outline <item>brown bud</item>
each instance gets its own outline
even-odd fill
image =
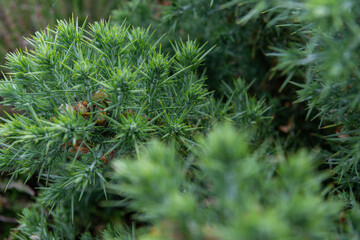
[[[99,100],[103,100],[109,97],[108,94],[105,93],[103,89],[101,89],[97,91],[92,95],[92,100],[96,102],[101,101]]]
[[[80,139],[78,140],[77,140],[75,145],[73,145],[73,147],[71,151],[69,152],[74,153],[80,152],[79,153],[81,154],[85,154],[89,152],[90,152],[90,150],[84,143],[82,144],[83,141]],[[72,146],[72,143],[71,144]]]
[[[106,122],[105,116],[106,114],[105,110],[102,114],[101,112],[97,114],[97,116],[96,121],[97,125],[101,126],[105,126]],[[104,109],[100,108],[100,111]]]
[[[100,159],[102,161],[106,164],[108,163],[108,161],[113,159],[115,155],[115,153],[116,152],[112,151],[107,155],[103,155]]]
[[[77,112],[78,112],[83,116],[81,117],[88,118],[89,115],[87,107],[87,103],[86,101],[84,102],[79,102],[76,107],[77,108],[75,108]]]
[[[79,102],[76,107],[76,109],[79,113],[83,114],[87,112],[87,110],[86,106],[85,106],[80,102]]]

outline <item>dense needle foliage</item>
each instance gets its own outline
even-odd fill
[[[100,191],[106,196],[104,172],[107,168],[108,161],[117,156],[139,151],[143,142],[153,136],[178,140],[181,145],[191,140],[191,130],[197,128],[198,120],[202,116],[198,112],[207,93],[203,86],[203,80],[194,74],[204,55],[195,42],[175,44],[176,56],[170,57],[161,52],[161,47],[151,44],[151,36],[147,30],[138,28],[130,29],[126,26],[111,27],[104,22],[94,23],[87,29],[74,21],[60,21],[56,29],[37,33],[30,41],[35,50],[18,51],[7,56],[7,66],[12,77],[2,82],[1,91],[5,103],[13,104],[17,110],[22,110],[23,114],[10,117],[1,128],[2,141],[1,171],[11,171],[13,176],[26,173],[29,179],[34,173],[46,182],[41,194],[41,203],[52,208],[61,201],[86,201],[88,194]]]
[[[5,80],[1,82],[0,95],[4,97],[3,104],[11,104],[23,114],[10,116],[0,128],[1,140],[1,156],[0,167],[1,171],[10,172],[12,176],[25,175],[28,181],[34,174],[42,185],[40,193],[39,204],[53,209],[60,209],[65,206],[65,213],[60,210],[53,210],[53,214],[68,214],[68,219],[80,218],[83,225],[90,221],[89,216],[83,209],[95,201],[107,199],[105,172],[109,170],[109,162],[114,158],[139,153],[145,142],[154,137],[167,141],[173,141],[179,150],[185,154],[188,146],[192,146],[195,134],[204,132],[216,122],[225,118],[240,124],[248,126],[264,122],[266,109],[263,103],[247,96],[243,83],[239,79],[237,95],[225,103],[213,99],[206,90],[204,83],[205,77],[197,73],[197,69],[202,63],[206,54],[201,46],[194,41],[173,43],[173,55],[163,53],[158,42],[154,41],[149,30],[129,27],[124,24],[120,26],[112,26],[104,22],[96,22],[87,28],[85,23],[79,26],[78,21],[59,21],[57,28],[35,33],[34,37],[28,40],[33,50],[21,50],[8,54],[6,66],[9,73]],[[24,219],[42,216],[26,210],[23,214]]]
[[[173,147],[165,147],[157,142],[153,142],[146,153],[136,160],[119,160],[114,163],[115,172],[113,177],[120,182],[110,186],[112,190],[128,196],[130,207],[139,212],[138,218],[152,222],[155,226],[147,227],[147,232],[135,239],[157,240],[164,239],[288,239],[337,239],[335,225],[339,212],[339,205],[332,201],[323,201],[320,184],[326,175],[314,172],[314,164],[308,154],[301,152],[286,159],[280,155],[266,158],[266,148],[260,148],[255,151],[248,144],[248,135],[236,131],[236,129],[228,125],[215,128],[206,138],[199,139],[199,146],[193,149],[190,158],[193,165],[189,165],[189,159],[183,159],[175,152]]]
[[[360,99],[358,81],[359,17],[360,5],[357,1],[285,0],[180,1],[162,0],[119,1],[120,8],[113,11],[111,22],[59,21],[56,27],[37,32],[27,42],[27,48],[6,55],[6,75],[0,85],[0,96],[4,97],[3,104],[14,106],[19,113],[8,117],[0,127],[0,170],[11,178],[22,177],[25,181],[37,184],[35,203],[22,211],[18,227],[11,233],[14,239],[144,239],[161,240],[198,239],[209,240],[232,239],[359,239],[359,232],[359,141],[358,106]],[[316,148],[307,152],[302,147]]]
[[[326,141],[322,145],[322,160],[334,171],[339,194],[346,197],[350,205],[355,205],[350,201],[352,193],[359,201],[359,178],[358,173],[359,151],[359,126],[358,122],[359,110],[358,106],[360,100],[359,89],[358,50],[360,46],[359,41],[359,15],[360,5],[358,1],[270,1],[255,0],[251,3],[254,7],[252,11],[255,19],[264,13],[274,15],[273,24],[282,24],[284,20],[288,23],[297,23],[299,29],[293,33],[296,35],[305,36],[305,43],[293,42],[287,47],[279,48],[273,48],[269,55],[278,58],[278,63],[274,70],[279,71],[288,78],[284,85],[290,81],[298,90],[297,102],[305,102],[308,107],[307,116],[308,120],[319,119],[319,125],[322,129],[321,133]]]

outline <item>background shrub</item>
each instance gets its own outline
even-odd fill
[[[193,150],[192,164],[178,156],[172,147],[165,147],[157,142],[153,142],[146,152],[137,159],[119,160],[114,163],[116,183],[111,185],[112,191],[120,193],[129,197],[129,205],[134,211],[139,212],[138,219],[149,221],[154,224],[136,239],[263,239],[337,239],[335,223],[339,215],[339,206],[331,200],[324,200],[320,185],[325,175],[316,172],[310,156],[303,151],[286,159],[282,156],[265,157],[265,149],[260,148],[254,151],[247,143],[248,136],[237,131],[228,124],[217,128],[199,141],[199,147]]]
[[[288,21],[295,21],[302,24],[300,31],[308,36],[304,44],[292,44],[286,48],[276,48],[273,55],[277,57],[279,62],[276,68],[286,74],[298,90],[298,97],[297,102],[305,102],[308,107],[307,119],[316,118],[320,119],[319,126],[323,129],[321,133],[326,140],[322,145],[323,160],[333,170],[340,195],[345,190],[349,204],[353,205],[350,199],[353,193],[359,200],[359,180],[357,171],[358,165],[358,140],[359,127],[357,123],[359,96],[358,85],[357,50],[359,46],[359,37],[357,33],[359,26],[359,4],[355,1],[334,1],[330,2],[324,1],[308,1],[304,2],[288,1],[284,3],[273,1],[257,12],[268,11],[283,15],[286,10],[297,13],[287,15]],[[301,79],[291,78],[296,75],[301,76]],[[257,6],[261,5],[264,1],[257,1]]]

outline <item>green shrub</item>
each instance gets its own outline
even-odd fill
[[[38,32],[28,41],[31,48],[8,54],[6,66],[9,73],[0,86],[0,96],[4,97],[4,104],[12,105],[24,114],[10,117],[0,127],[1,141],[0,171],[27,178],[37,177],[39,189],[35,204],[23,211],[18,227],[13,234],[14,238],[23,239],[273,239],[350,239],[359,236],[356,222],[359,218],[358,203],[358,109],[357,62],[358,34],[358,3],[350,1],[242,1],[139,1],[123,2],[124,9],[115,11],[115,21],[122,22],[124,17],[140,27],[152,23],[160,29],[154,33],[148,28],[129,27],[124,23],[112,26],[102,21],[87,26],[76,21],[59,21],[56,28]],[[288,149],[319,145],[323,148],[316,157],[322,162],[310,160],[315,157],[302,151],[292,155]],[[304,122],[302,106],[291,102],[296,99],[309,105],[308,118],[314,117],[320,122]],[[325,174],[316,172],[320,168],[330,168],[335,174],[335,183]],[[231,121],[238,129],[225,125],[209,133],[213,126],[225,120]],[[310,135],[319,125],[323,128],[320,133],[328,136],[322,140]],[[280,136],[279,147],[273,147],[273,135]],[[218,92],[212,93],[206,89],[205,81]],[[289,82],[300,89],[296,97]],[[253,91],[264,100],[258,101]],[[274,134],[274,126],[282,132]],[[203,69],[209,72],[207,81]],[[159,140],[147,144],[154,137]],[[160,39],[167,29],[169,34]],[[168,40],[182,39],[175,43]]]
[[[308,103],[309,111],[316,111],[316,116],[321,119],[321,125],[325,128],[331,127],[331,131],[324,132],[328,141],[330,151],[327,155],[327,161],[337,175],[337,181],[344,190],[354,193],[357,200],[359,200],[360,194],[358,170],[360,157],[359,153],[360,147],[358,140],[360,135],[360,126],[358,122],[360,95],[358,52],[360,48],[358,32],[359,27],[360,5],[357,1],[346,1],[342,2],[332,1],[334,2],[309,3],[304,10],[304,18],[317,24],[318,28],[313,30],[313,35],[305,52],[296,48],[298,55],[291,62],[298,64],[305,59],[312,59],[305,64],[306,79],[304,83],[299,85],[299,101],[304,101]],[[282,61],[286,64],[288,60],[288,52],[284,52]],[[318,12],[322,9],[327,10],[323,13]]]
[[[10,104],[23,113],[8,117],[0,127],[1,142],[0,171],[9,172],[13,177],[24,176],[28,181],[34,174],[40,185],[39,196],[33,210],[25,210],[22,215],[19,239],[38,235],[42,239],[53,238],[74,239],[88,226],[97,222],[106,223],[115,213],[110,210],[101,214],[95,209],[99,202],[114,197],[107,194],[106,185],[108,179],[105,174],[110,169],[108,164],[112,159],[130,155],[138,155],[145,143],[155,136],[163,141],[172,141],[180,152],[186,154],[189,147],[195,144],[194,137],[198,134],[206,131],[216,122],[226,119],[245,127],[267,123],[266,105],[247,95],[245,85],[241,80],[237,80],[238,88],[236,97],[231,97],[225,102],[215,100],[206,89],[204,83],[205,77],[197,73],[197,68],[203,63],[206,52],[194,41],[173,43],[175,55],[164,54],[158,41],[153,41],[151,32],[145,29],[128,27],[124,24],[120,26],[111,26],[105,22],[96,22],[88,26],[72,20],[59,22],[56,28],[38,32],[29,41],[32,49],[19,50],[6,56],[9,75],[0,84],[0,95],[4,97],[3,104]],[[68,214],[61,229],[52,230],[63,214]],[[50,222],[37,220],[50,217]],[[74,226],[67,221],[73,221],[78,224]],[[50,216],[47,209],[51,210]]]
[[[234,128],[228,125],[215,128],[206,138],[199,139],[199,146],[192,150],[192,157],[184,158],[177,154],[173,146],[166,147],[157,142],[153,142],[145,153],[136,159],[120,160],[114,162],[114,176],[115,181],[111,186],[111,190],[129,198],[128,203],[132,209],[138,213],[137,219],[152,223],[135,239],[337,239],[336,224],[339,217],[339,205],[331,200],[324,200],[321,187],[321,183],[326,175],[316,172],[314,163],[310,155],[302,151],[287,158],[280,155],[270,157],[266,155],[265,148],[254,149],[248,145],[248,135],[239,132]]]
[[[30,42],[35,49],[20,51],[7,55],[7,67],[12,77],[1,83],[0,95],[4,97],[3,103],[13,105],[24,114],[10,117],[0,129],[2,147],[1,152],[0,171],[10,171],[13,176],[24,173],[29,178],[35,173],[39,180],[46,181],[40,195],[40,202],[44,205],[53,208],[61,203],[80,201],[73,213],[82,209],[89,200],[88,197],[97,194],[100,199],[106,197],[104,170],[108,169],[107,162],[116,157],[137,152],[143,147],[143,143],[154,136],[164,139],[174,139],[180,144],[191,143],[193,133],[203,117],[200,112],[208,94],[203,86],[203,79],[195,75],[197,66],[203,61],[204,55],[196,43],[191,41],[175,44],[176,54],[173,58],[162,52],[160,47],[152,43],[151,36],[148,30],[137,28],[130,29],[126,25],[111,27],[105,22],[93,23],[88,29],[74,21],[60,21],[56,29],[36,33]]]
[[[356,200],[360,199],[358,170],[359,154],[359,126],[358,121],[360,96],[359,91],[360,86],[358,82],[359,74],[358,66],[359,62],[358,49],[360,48],[358,32],[359,25],[360,4],[356,1],[309,1],[304,2],[290,1],[269,1],[262,10],[258,8],[258,12],[265,11],[273,12],[273,14],[283,15],[290,11],[297,14],[287,14],[288,21],[299,22],[302,27],[300,31],[308,36],[304,44],[292,44],[287,48],[280,48],[274,49],[274,55],[278,58],[279,64],[275,67],[288,75],[288,79],[298,88],[298,102],[305,102],[308,106],[308,118],[312,117],[320,119],[319,126],[323,129],[321,133],[327,141],[322,145],[323,151],[323,159],[334,171],[340,194],[344,191],[348,193],[348,201],[350,201],[350,195],[354,193]],[[302,76],[302,80],[291,78],[295,75]],[[255,1],[260,5],[263,1]]]

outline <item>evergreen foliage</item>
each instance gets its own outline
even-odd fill
[[[3,149],[1,170],[12,170],[16,173],[28,173],[29,177],[38,170],[42,173],[50,174],[57,184],[71,187],[64,192],[56,192],[64,188],[51,188],[56,191],[49,193],[49,197],[43,196],[45,204],[53,205],[69,193],[78,190],[84,191],[86,186],[104,182],[99,166],[116,155],[139,150],[143,141],[152,136],[177,139],[182,143],[191,138],[190,130],[196,128],[195,123],[191,123],[207,94],[203,86],[203,80],[194,74],[197,66],[202,62],[204,56],[194,41],[176,44],[176,57],[170,57],[162,53],[161,49],[151,44],[151,36],[147,30],[137,28],[131,29],[124,25],[117,27],[111,27],[105,22],[95,23],[87,30],[74,21],[60,21],[56,29],[36,33],[34,38],[29,40],[35,50],[18,51],[7,56],[7,66],[12,77],[2,82],[0,91],[4,99],[3,104],[13,104],[17,110],[22,110],[25,114],[12,117],[1,127]],[[71,173],[65,177],[57,178],[55,172],[60,170]],[[60,167],[69,160],[75,164]]]
[[[197,143],[186,155],[176,150],[174,142],[168,146],[154,140],[135,158],[121,158],[113,162],[114,170],[111,183],[108,187],[109,193],[121,195],[122,200],[111,203],[113,211],[131,211],[135,213],[132,220],[143,227],[132,229],[122,225],[108,226],[100,235],[102,239],[241,239],[338,239],[346,234],[354,232],[350,224],[344,225],[344,234],[340,235],[335,224],[340,220],[340,204],[331,199],[325,200],[321,184],[327,178],[327,174],[317,172],[311,155],[303,151],[286,158],[279,153],[272,156],[267,155],[267,145],[256,149],[248,143],[249,134],[238,132],[233,126],[226,124],[217,127],[205,137],[198,138]],[[19,239],[35,238],[40,239],[74,239],[73,225],[59,224],[57,220],[60,216],[63,223],[70,223],[62,208],[58,208],[49,215],[40,209],[25,209],[22,215],[21,224],[15,233]],[[88,232],[81,235],[81,239],[95,239]]]
[[[152,142],[146,153],[140,155],[138,159],[119,160],[114,163],[115,172],[113,177],[119,182],[111,184],[111,190],[128,197],[129,206],[138,213],[138,219],[153,223],[136,239],[337,239],[335,224],[339,216],[339,205],[331,200],[324,200],[321,188],[321,183],[326,175],[316,172],[314,163],[311,156],[303,151],[291,156],[287,159],[280,155],[272,156],[266,156],[266,147],[255,150],[247,144],[249,136],[239,132],[228,124],[217,128],[206,137],[199,140],[199,146],[192,150],[192,154],[186,158],[179,156],[173,146],[166,147],[158,142]]]
[[[19,176],[28,181],[37,181],[38,187],[35,203],[22,211],[18,226],[12,233],[13,239],[202,239],[206,240],[237,239],[359,239],[359,183],[358,168],[359,156],[359,94],[358,77],[359,19],[360,3],[350,0],[342,1],[294,0],[172,1],[162,0],[151,1],[121,1],[121,8],[114,11],[112,24],[102,21],[87,25],[80,20],[59,21],[56,27],[37,32],[27,40],[27,48],[8,54],[5,67],[8,73],[0,84],[0,94],[5,105],[13,105],[21,114],[9,115],[0,126],[0,172],[9,173],[11,180]],[[303,146],[319,146],[318,155],[298,149]],[[127,19],[135,26],[127,26],[123,19]],[[159,30],[153,32],[150,23]],[[207,85],[216,92],[208,91]]]
[[[148,29],[132,28],[124,24],[120,26],[111,26],[104,21],[91,24],[86,29],[86,23],[79,25],[78,21],[59,21],[55,30],[49,29],[35,33],[34,37],[28,40],[33,49],[19,50],[7,55],[6,67],[9,73],[0,86],[0,95],[4,97],[3,104],[12,104],[22,115],[9,116],[0,127],[1,141],[0,171],[9,172],[13,177],[26,176],[26,182],[35,174],[41,186],[36,209],[23,211],[19,239],[38,235],[42,239],[52,238],[71,239],[79,235],[87,224],[96,224],[91,219],[92,211],[84,211],[87,207],[109,197],[106,190],[108,164],[112,159],[134,154],[138,155],[146,142],[154,137],[167,141],[173,141],[179,150],[185,154],[189,146],[194,145],[194,138],[196,134],[207,131],[216,122],[227,119],[244,126],[264,124],[268,122],[266,115],[267,108],[263,101],[259,102],[247,95],[244,82],[237,80],[238,89],[235,96],[224,102],[215,100],[206,89],[204,83],[205,77],[197,72],[197,68],[202,64],[207,53],[194,41],[173,43],[174,55],[164,54],[158,41],[153,41],[152,34]],[[68,214],[64,227],[56,230],[56,219],[63,214]],[[47,220],[36,221],[45,217],[52,219],[50,226]],[[80,222],[75,228],[67,221]],[[98,221],[109,221],[100,216]],[[72,231],[71,235],[66,235],[66,231]]]
[[[359,113],[358,107],[360,99],[358,79],[359,75],[357,50],[360,46],[358,33],[359,25],[359,14],[360,4],[356,1],[309,1],[305,2],[289,1],[265,1],[256,1],[258,6],[262,4],[263,8],[259,9],[253,8],[259,12],[268,11],[281,16],[289,22],[298,22],[302,24],[298,34],[307,35],[306,43],[302,44],[292,44],[287,48],[277,48],[272,55],[280,59],[276,69],[282,71],[295,86],[299,88],[297,101],[307,103],[308,107],[307,117],[320,118],[319,126],[324,129],[321,133],[327,141],[322,147],[324,160],[336,174],[336,182],[339,186],[339,194],[345,191],[349,202],[352,194],[359,200],[359,179],[358,175],[359,149],[359,125],[357,120]],[[299,81],[291,77],[295,75],[301,76],[303,80]],[[278,25],[280,21],[274,20]]]

